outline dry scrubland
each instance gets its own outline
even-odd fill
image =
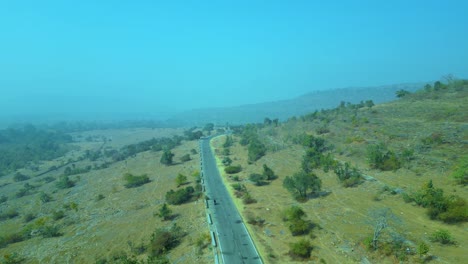
[[[234,144],[229,150],[233,165],[242,165],[241,173],[229,175],[222,173],[226,184],[243,183],[257,203],[243,204],[240,198],[234,198],[246,222],[250,219],[264,219],[263,225],[247,225],[266,263],[295,263],[288,254],[290,244],[304,238],[311,240],[313,248],[309,262],[317,263],[399,263],[398,259],[391,255],[387,256],[380,251],[374,252],[366,248],[364,240],[373,233],[374,226],[369,223],[371,210],[389,207],[401,222],[390,223],[392,229],[403,237],[412,252],[404,262],[410,263],[421,262],[421,257],[416,253],[418,243],[425,242],[430,248],[424,259],[431,263],[466,263],[468,235],[466,223],[448,224],[428,218],[426,209],[403,201],[402,192],[410,193],[418,190],[432,178],[435,188],[442,188],[446,196],[454,194],[468,200],[467,188],[457,184],[451,174],[455,164],[468,154],[467,148],[468,112],[466,87],[461,91],[452,91],[418,97],[408,98],[391,103],[361,108],[354,111],[338,111],[329,115],[332,119],[324,120],[305,117],[291,120],[278,126],[269,125],[262,128],[257,132],[268,148],[266,155],[249,165],[247,148],[239,144],[240,137],[234,136]],[[346,188],[341,185],[333,171],[326,173],[320,169],[315,171],[322,181],[322,196],[298,203],[282,185],[284,178],[300,170],[305,148],[299,145],[292,144],[292,139],[303,132],[325,138],[336,160],[350,162],[369,178],[357,187]],[[370,168],[366,158],[366,146],[381,141],[391,150],[398,153],[405,149],[414,149],[414,158],[395,171],[382,171]],[[299,205],[315,225],[310,234],[303,236],[292,236],[287,223],[283,221],[284,210],[292,205]],[[255,186],[248,178],[251,173],[262,173],[263,163],[273,169],[278,178],[263,186]],[[430,235],[440,229],[448,230],[456,243],[452,245],[443,245],[430,241]],[[215,139],[212,144],[219,160],[223,159],[224,136]],[[440,142],[422,143],[433,135],[442,137]]]
[[[61,236],[48,238],[37,236],[21,242],[9,244],[6,248],[0,248],[0,256],[11,256],[14,252],[28,263],[93,263],[105,260],[113,264],[112,259],[125,255],[134,255],[139,259],[146,259],[147,252],[135,253],[139,245],[148,244],[152,233],[158,228],[168,227],[175,223],[187,233],[179,246],[169,252],[168,257],[171,263],[211,263],[213,259],[210,248],[206,248],[200,253],[194,242],[201,236],[208,234],[208,230],[202,200],[178,205],[170,206],[175,216],[173,220],[165,221],[154,215],[165,201],[165,193],[170,189],[176,189],[175,176],[180,173],[186,175],[192,184],[195,179],[190,176],[194,171],[199,170],[199,156],[191,154],[192,160],[181,164],[179,158],[194,149],[198,149],[197,141],[183,141],[182,145],[173,149],[175,165],[165,166],[160,163],[162,152],[146,151],[124,160],[113,163],[107,168],[70,176],[70,179],[76,182],[76,186],[66,189],[57,189],[55,181],[47,183],[43,180],[47,177],[58,177],[63,174],[64,168],[21,182],[13,182],[11,175],[0,178],[1,194],[10,198],[2,206],[2,210],[16,209],[19,216],[0,222],[0,236],[5,236],[20,231],[28,224],[41,222],[58,226]],[[182,130],[168,129],[129,129],[127,130],[110,130],[76,133],[72,136],[81,142],[74,143],[78,148],[63,157],[40,165],[40,172],[52,166],[59,166],[82,155],[87,150],[116,148],[153,138],[182,134]],[[136,175],[147,174],[151,182],[136,188],[124,188],[123,175],[126,171]],[[35,186],[34,193],[17,199],[14,194],[26,183]],[[101,163],[99,159],[93,162],[86,160],[72,163],[78,168]],[[41,202],[40,196],[41,191],[52,197],[50,202]],[[65,215],[62,219],[54,220],[54,211],[63,211]],[[27,224],[23,218],[30,212],[36,217]],[[39,173],[25,170],[20,170],[24,174],[32,176]],[[103,146],[102,138],[112,139]]]

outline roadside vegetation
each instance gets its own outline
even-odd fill
[[[464,252],[454,247],[446,252],[436,245],[450,246],[467,243],[463,228],[468,220],[467,215],[466,195],[463,188],[466,184],[467,156],[463,133],[466,124],[468,80],[447,79],[426,85],[416,92],[410,92],[400,89],[395,95],[398,99],[394,102],[379,105],[369,100],[352,103],[343,101],[336,108],[317,111],[282,122],[273,123],[271,118],[265,118],[263,123],[231,127],[234,135],[222,138],[213,144],[222,166],[227,182],[232,188],[235,199],[242,199],[246,193],[255,198],[255,204],[238,203],[239,207],[264,258],[271,263],[282,263],[300,261],[317,261],[321,263],[344,263],[352,260],[357,262],[362,261],[362,255],[354,252],[363,252],[369,262],[383,263],[400,261],[412,263],[425,263],[437,258],[450,262],[460,262]],[[279,181],[270,181],[261,166],[267,166]],[[230,174],[233,166],[243,168]],[[298,212],[296,218],[288,217],[293,212]]]

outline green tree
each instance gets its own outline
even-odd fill
[[[172,211],[166,203],[164,203],[159,210],[158,216],[160,217],[164,220],[168,220],[170,217],[172,213]]]
[[[187,177],[184,175],[180,173],[179,173],[176,178],[175,180],[177,185],[177,187],[178,187],[186,183],[187,181]]]
[[[171,165],[173,163],[173,159],[174,155],[170,150],[165,150],[162,155],[160,161],[162,164],[167,165]]]
[[[316,175],[312,173],[307,173],[303,171],[296,173],[292,176],[288,176],[284,179],[283,183],[283,187],[293,194],[296,198],[302,200],[307,199],[307,195],[309,191],[313,194],[321,190],[321,181]]]
[[[203,130],[208,132],[208,134],[210,134],[212,130],[213,132],[214,128],[214,124],[212,123],[208,123],[204,126]]]
[[[410,92],[402,89],[397,91],[396,92],[396,96],[399,98],[405,97],[406,95],[410,94]]]

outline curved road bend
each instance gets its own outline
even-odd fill
[[[210,213],[216,235],[217,241],[221,255],[221,261],[226,264],[255,263],[262,263],[262,261],[236,207],[231,198],[220,176],[213,153],[210,147],[210,138],[200,138],[201,164],[206,193],[210,200],[208,200],[208,212]]]

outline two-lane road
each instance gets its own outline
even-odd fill
[[[218,170],[214,156],[210,147],[210,138],[202,138],[200,142],[201,157],[203,177],[207,195],[210,199],[208,202],[209,206],[208,211],[211,215],[215,232],[217,236],[219,248],[221,253],[221,259],[225,264],[250,263],[262,263],[254,244],[225,186],[222,181],[220,174]]]

